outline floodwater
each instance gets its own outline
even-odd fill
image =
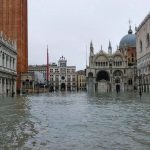
[[[116,93],[104,94],[96,94],[94,95],[80,92],[82,93],[51,93],[12,98],[4,97],[0,97],[0,150],[37,150],[108,150],[112,149],[119,150],[150,150],[150,94],[143,94],[141,101],[138,94],[139,93],[120,93],[117,95]]]

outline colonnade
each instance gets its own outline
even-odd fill
[[[0,80],[0,95],[9,95],[13,93],[14,94],[16,94],[16,80],[12,79],[14,78],[10,79],[12,78],[1,77]]]

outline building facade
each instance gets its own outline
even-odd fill
[[[86,91],[86,71],[84,70],[79,70],[81,71],[77,71],[76,74],[77,90],[78,91]]]
[[[16,43],[15,43],[11,41],[6,39],[6,38],[1,31],[0,36],[0,95],[14,95],[16,92],[16,80],[17,74],[16,70],[17,58],[17,50]]]
[[[60,57],[59,62],[58,60],[58,65],[55,63],[50,64],[49,67],[49,87],[50,91],[71,91],[76,90],[76,67],[74,66],[67,66],[67,61],[64,56]],[[45,78],[45,84],[47,84],[47,78],[46,80],[47,70],[47,65],[39,65],[41,66],[35,65],[37,66],[29,66],[29,72],[33,72],[38,71],[42,73],[44,78]]]
[[[33,72],[30,72],[26,73],[22,73],[21,76],[21,83],[20,94],[32,93],[33,92],[34,93],[35,88],[35,84],[34,73]]]
[[[16,40],[17,44],[17,54],[18,52],[17,59],[17,72],[19,76],[18,77],[17,82],[17,88],[20,89],[20,74],[24,72],[27,72],[28,68],[28,32],[27,9],[27,0],[0,0],[0,31],[1,31],[9,38],[14,41]]]
[[[112,53],[112,49],[111,44],[109,41],[108,52],[108,53],[104,52],[101,47],[101,49],[98,53],[94,54],[94,48],[92,43],[91,41],[90,47],[89,66],[88,65],[86,69],[87,85],[87,91],[100,92],[109,92],[118,91],[116,92],[122,91],[133,90],[137,87],[136,78],[136,39],[135,34],[132,34],[131,25],[128,32],[128,34],[123,37],[120,42],[119,47],[116,51],[116,52]]]
[[[137,29],[136,35],[136,39],[137,55],[137,68],[139,80],[139,86],[141,86],[142,91],[147,92],[145,91],[150,91],[150,12],[141,23]]]

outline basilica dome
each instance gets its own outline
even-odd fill
[[[127,47],[136,47],[136,36],[137,35],[133,34],[132,33],[131,25],[128,32],[128,34],[123,37],[120,42],[119,47],[121,49]]]

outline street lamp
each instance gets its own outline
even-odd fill
[[[13,73],[12,75],[12,92],[11,96],[14,97],[14,93],[13,86],[14,82]]]
[[[142,96],[141,83],[142,77],[143,76],[139,75],[139,90],[140,100]]]

